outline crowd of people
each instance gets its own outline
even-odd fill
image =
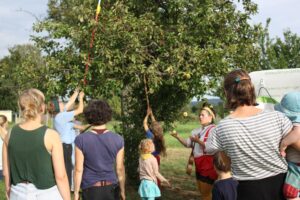
[[[92,100],[84,107],[84,93],[76,90],[65,105],[60,99],[52,99],[46,109],[45,98],[43,93],[37,89],[27,89],[20,94],[18,101],[23,120],[8,131],[8,125],[6,116],[0,116],[0,135],[3,142],[3,173],[5,185],[6,199],[11,200],[70,200],[73,181],[74,200],[95,200],[125,200],[124,140],[122,136],[109,130],[106,125],[112,118],[112,110],[106,101],[100,100]],[[247,72],[240,69],[227,73],[224,79],[224,90],[226,101],[226,107],[231,111],[229,115],[216,124],[216,112],[210,104],[204,104],[199,111],[199,117],[200,127],[193,130],[189,138],[184,139],[175,131],[170,134],[186,147],[192,149],[190,157],[195,164],[196,181],[198,189],[201,194],[201,200],[295,200],[299,200],[300,174],[300,92],[291,92],[285,95],[279,104],[275,106],[275,111],[262,110],[257,107],[255,89]],[[143,200],[153,200],[161,196],[161,183],[170,186],[169,181],[159,172],[160,164],[160,156],[166,156],[166,147],[164,139],[162,126],[155,118],[151,108],[148,108],[143,123],[146,138],[141,141],[139,147],[140,154],[138,171],[141,183],[137,192]],[[43,124],[43,115],[47,111],[54,116],[54,129],[49,128]],[[74,118],[82,113],[88,125],[79,125],[74,122]],[[75,152],[75,163],[74,170],[72,160],[73,148]],[[82,134],[77,135],[75,129],[81,130]],[[79,101],[78,106],[74,106],[77,97]]]

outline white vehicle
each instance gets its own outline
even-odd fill
[[[294,91],[300,91],[300,68],[296,68],[292,69],[280,69],[270,70],[256,71],[249,74],[254,85],[255,86],[256,94],[258,98],[259,107],[266,109],[272,110],[274,104],[279,102],[286,93]]]

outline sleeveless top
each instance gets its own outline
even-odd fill
[[[81,185],[81,189],[86,189],[93,186],[96,182],[101,181],[109,181],[115,184],[118,182],[117,176],[115,171],[115,167],[116,159],[118,153],[124,146],[124,141],[123,137],[118,134],[109,131],[105,133],[101,134],[96,134],[88,131],[83,134],[78,135],[75,140],[75,146],[81,150],[84,156],[84,166]]]
[[[46,126],[43,126],[34,130],[25,130],[17,125],[12,128],[10,137],[8,145],[8,156],[10,168],[11,183],[15,185],[22,182],[27,181],[35,185],[39,189],[47,189],[52,187],[56,184],[52,162],[52,158],[50,153],[47,150],[44,143],[44,138],[47,128]]]

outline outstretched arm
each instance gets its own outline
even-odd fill
[[[178,133],[179,132],[174,131],[171,133],[171,137],[172,136],[177,139],[180,143],[186,147],[188,147],[187,141],[179,136]]]
[[[150,112],[151,110],[150,114],[151,120],[152,122],[156,121],[156,120],[152,111],[151,109]]]
[[[168,180],[160,174],[158,164],[156,160],[154,160],[151,162],[152,166],[152,167],[156,177],[162,182],[166,183],[169,187],[170,185],[170,184]]]
[[[71,107],[74,103],[79,93],[79,89],[77,87],[74,92],[67,103],[66,102],[65,109],[66,110],[70,110]]]
[[[145,117],[143,122],[144,130],[147,131],[149,130],[148,121],[149,116],[151,112],[151,110],[149,107],[147,110],[147,113]]]

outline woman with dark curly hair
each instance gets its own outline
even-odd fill
[[[121,136],[107,129],[106,123],[110,121],[112,117],[112,111],[107,102],[100,100],[92,100],[84,110],[84,115],[86,120],[91,126],[90,130],[76,137],[75,142],[75,169],[74,180],[75,184],[74,193],[74,200],[79,200],[79,194],[80,186],[83,192],[82,196],[83,200],[125,200],[125,180],[124,157],[124,141]]]

